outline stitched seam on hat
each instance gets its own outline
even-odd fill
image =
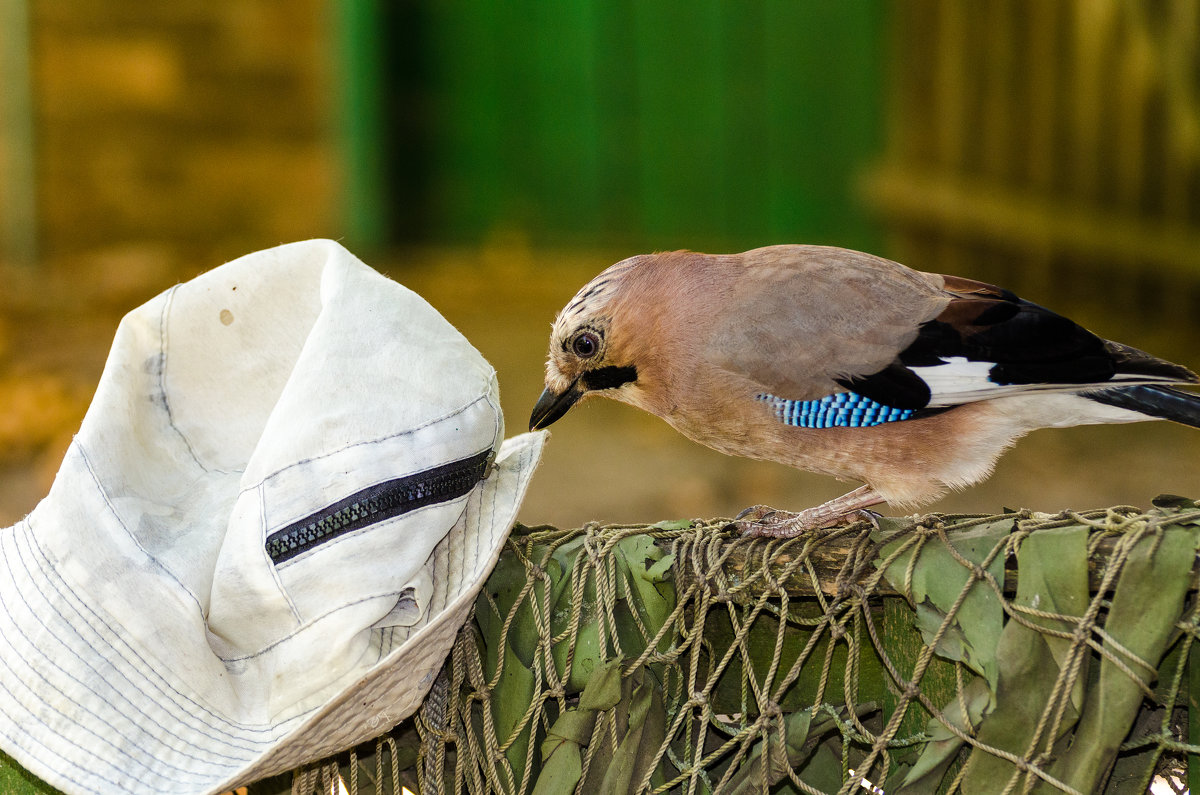
[[[60,753],[50,748],[31,733],[25,732],[22,736],[25,741],[30,741],[45,751],[53,761],[48,763],[45,758],[30,751],[28,744],[8,733],[0,732],[0,736],[5,737],[13,747],[17,747],[33,756],[37,762],[45,765],[52,775],[61,777],[65,780],[80,787],[82,791],[101,795],[102,790],[97,790],[77,779],[63,772],[61,766],[64,761],[68,761],[73,767],[90,775],[103,780],[115,787],[120,787],[118,783],[96,772],[92,769],[86,769],[77,764],[63,759]],[[18,721],[0,708],[0,715],[4,716],[10,725],[21,725]],[[17,757],[18,762],[24,762]],[[14,759],[18,756],[13,753]]]
[[[456,609],[469,610],[469,602],[475,598],[478,589],[463,589],[452,599],[446,599],[441,610],[430,610],[430,614],[439,613],[437,621],[428,621],[423,624],[408,628],[410,632],[405,640],[405,644],[413,644],[415,637],[418,642],[413,645],[419,650],[423,642],[427,643],[431,634],[437,632],[440,621],[444,615]],[[535,458],[534,445],[529,445],[521,454],[516,468],[518,472],[524,469]],[[488,558],[489,562],[500,554],[501,546],[494,543]],[[388,656],[392,656],[402,652],[404,645],[398,649],[393,649]],[[495,501],[493,501],[492,520],[491,525],[495,525]],[[518,490],[513,489],[510,500],[516,501]],[[505,537],[512,528],[505,528],[504,533]],[[481,578],[480,587],[486,578]],[[519,476],[514,473],[514,475],[520,483]],[[529,482],[527,478],[526,491]]]
[[[491,558],[493,552],[498,555],[498,548],[502,546],[510,531],[510,527],[502,530],[499,545],[496,541],[495,534],[487,539],[488,555],[482,555],[479,546],[481,540],[478,534],[471,534],[474,538],[477,547],[473,551],[476,560]],[[458,596],[452,597],[448,590],[441,595],[440,604],[434,605],[433,600],[437,596],[431,594],[430,615],[445,611],[455,600]],[[498,497],[501,491],[499,482],[497,488],[492,490],[489,512],[487,522],[489,527],[495,527]],[[442,581],[449,581],[450,563],[450,551],[448,547],[442,563],[445,569],[442,575]],[[485,490],[480,490],[470,497],[480,501],[479,512],[482,518],[484,507],[482,503]],[[518,469],[524,469],[525,459],[532,456],[532,449],[528,449],[521,454]],[[502,477],[497,472],[493,477]],[[516,491],[511,496],[516,500]],[[464,513],[469,506],[469,502],[464,508]],[[432,622],[427,620],[426,624]]]
[[[492,528],[496,527],[497,518],[496,516],[500,493],[499,489],[494,489],[491,495],[488,526]],[[480,553],[478,547],[475,552],[477,562],[483,557]],[[505,538],[511,530],[511,527],[503,529]],[[490,539],[493,543],[495,539]],[[475,565],[479,566],[479,562]]]
[[[15,693],[0,679],[0,687],[14,704],[28,712],[36,718],[38,714],[28,704]],[[69,743],[74,747],[80,750],[85,754],[94,758],[103,764],[107,764],[115,769],[117,767],[102,757],[98,754],[82,746],[75,743]],[[60,754],[47,746],[39,740],[36,737],[32,732],[27,732],[26,737],[40,745],[45,749],[50,752],[53,757],[57,759],[61,758]],[[0,656],[0,664],[10,671],[15,679],[23,683],[26,681],[14,670],[5,657]],[[26,684],[25,687],[29,695],[44,706],[49,706],[45,699],[35,693],[33,689]],[[1,707],[0,712],[15,725],[22,725],[22,722]],[[0,600],[0,605],[10,617],[14,614],[8,608],[7,604]],[[116,782],[96,772],[97,777],[102,779],[116,786]],[[94,773],[94,770],[76,765],[79,769]],[[60,735],[56,735],[58,739],[65,742],[69,742]],[[11,643],[5,635],[4,640],[11,647]],[[13,589],[19,594],[22,590],[18,587]],[[62,692],[52,686],[52,689],[60,693]],[[56,709],[54,711],[61,715],[63,714]],[[94,735],[95,731],[87,730]],[[44,721],[39,724],[45,726]],[[15,578],[12,582],[16,585]],[[25,637],[22,631],[21,636]],[[18,651],[13,647],[14,652]],[[20,656],[18,653],[13,656]]]
[[[493,390],[489,389],[487,396],[488,400],[493,406],[495,410],[493,441],[494,448],[502,433],[502,411],[498,403],[498,397],[493,402]],[[490,491],[490,500],[492,508],[488,521],[488,527],[494,528],[496,520],[495,509],[500,491],[500,485],[501,474],[494,469],[491,477],[497,478],[496,487]],[[482,540],[479,533],[471,533],[467,537],[474,542],[475,547],[472,551],[476,562],[482,557],[480,547]],[[495,530],[487,540],[489,550],[496,545]],[[451,600],[448,589],[444,597],[445,601],[440,609],[444,611]],[[482,501],[487,490],[481,489],[476,492],[482,508]],[[500,541],[502,545],[511,528],[506,528]],[[492,384],[496,384],[496,375],[493,370]],[[450,565],[449,556],[447,556],[446,566]]]
[[[412,644],[415,638],[419,641],[429,642],[429,635],[437,632],[442,618],[452,610],[457,609],[469,610],[469,605],[458,603],[471,601],[477,596],[478,588],[462,590],[452,598],[447,594],[442,603],[442,607],[435,609],[431,606],[430,615],[437,614],[437,620],[430,620],[422,624],[410,628],[410,633],[404,641],[405,645]],[[531,461],[534,456],[533,447],[529,447],[521,453],[517,468],[519,470],[524,470],[526,461]],[[494,547],[488,559],[499,556],[500,546],[493,543]],[[495,525],[496,501],[493,500],[491,514],[491,525]],[[400,653],[404,646],[389,652],[389,657]],[[505,537],[512,528],[505,528],[504,533]],[[481,578],[479,585],[481,588],[486,578]],[[512,496],[514,502],[517,495],[515,489]],[[445,564],[450,565],[448,559]],[[419,648],[419,643],[415,645]]]
[[[232,721],[217,712],[206,704],[179,691],[157,672],[158,666],[148,661],[117,631],[95,610],[85,601],[75,596],[77,603],[72,607],[94,630],[97,625],[103,626],[112,638],[102,638],[127,664],[132,664],[131,657],[141,664],[144,670],[136,672],[169,699],[180,711],[196,718],[202,726],[215,729],[220,725],[225,725],[236,731],[246,734],[271,734],[275,729],[270,726],[260,726]],[[167,691],[174,694],[188,704],[206,713],[219,723],[213,724],[200,719],[181,702],[173,698]],[[49,575],[47,580],[63,600],[65,604],[74,594],[63,581],[61,589]],[[230,742],[228,736],[212,738],[232,748],[242,748],[238,744]],[[239,741],[257,744],[243,750],[256,751],[258,741],[248,737],[238,736]],[[61,578],[47,559],[47,566],[38,566],[46,573],[52,572],[61,582]],[[120,654],[113,642],[118,642],[128,651],[128,655]],[[69,620],[63,617],[76,636],[87,645]],[[134,685],[118,667],[119,671],[130,685]],[[88,622],[85,610],[94,620]],[[39,551],[35,544],[31,546],[34,551]],[[197,730],[201,735],[205,732]]]
[[[229,721],[210,711],[203,705],[176,690],[157,673],[158,669],[146,660],[85,601],[75,596],[34,541],[29,540],[30,553],[41,558],[45,565],[31,558],[31,564],[45,575],[44,579],[56,592],[64,607],[68,607],[80,618],[84,619],[105,644],[119,655],[136,673],[150,685],[158,685],[157,689],[170,700],[171,704],[190,717],[197,717],[186,706],[171,698],[163,689],[169,689],[189,703],[206,711],[214,717],[241,731],[259,734],[271,732],[270,728],[258,729]],[[227,734],[223,737],[211,735],[198,728],[188,726],[190,730],[218,741],[228,748],[256,752],[260,750],[260,741],[238,736],[238,740],[249,745],[231,742]],[[75,623],[58,609],[54,611],[81,643],[86,646],[90,645],[77,629]],[[131,652],[144,669],[139,671],[135,665],[116,648],[112,640],[118,641]],[[113,669],[134,689],[143,692],[118,665],[112,664]],[[96,628],[96,623],[102,625],[112,635],[112,639],[106,638]],[[198,719],[199,726],[212,729],[217,726]],[[95,623],[88,621],[84,609],[95,619]],[[136,711],[142,712],[132,701],[126,698]],[[76,604],[70,604],[74,596]],[[228,757],[236,761],[239,757]],[[163,709],[168,715],[171,710]]]
[[[165,742],[162,745],[181,757],[191,759],[202,764],[217,767],[221,766],[204,757],[189,753],[186,749],[194,745],[193,741],[170,730],[158,720],[141,708],[121,690],[114,688],[114,693],[121,696],[121,700],[132,710],[126,714],[135,729],[140,728],[147,736],[151,732],[133,718],[133,714],[141,715],[167,736],[176,739],[181,748]],[[162,761],[154,757],[153,752],[147,751],[137,737],[119,729],[97,712],[86,708],[69,697],[64,691],[57,687],[34,666],[30,666],[34,673],[54,691],[110,729],[114,735],[130,741],[135,748],[142,751],[154,761]],[[131,761],[169,782],[170,778],[160,773],[148,762],[140,760],[117,745],[108,740],[89,727],[76,722],[76,725],[111,746]],[[117,705],[61,667],[50,656],[43,653],[42,657],[46,662],[82,688],[110,707],[117,707]],[[33,554],[35,545],[31,538],[27,537],[26,542],[30,547],[28,552],[22,552],[20,539],[12,539],[13,550],[28,572],[34,568],[46,573],[46,568],[25,556]],[[30,614],[48,634],[54,634],[39,615],[39,611],[35,609],[23,595],[23,591],[19,586],[14,589]],[[47,598],[49,607],[72,631],[75,637],[86,645],[87,641],[78,634],[70,620]],[[66,642],[62,641],[68,652],[88,670],[103,677],[102,672],[87,662]],[[71,717],[40,696],[33,688],[26,685],[27,689],[46,706],[66,718]],[[169,763],[164,764],[171,769],[179,771],[187,776],[205,776],[201,772]],[[209,755],[228,759],[235,763],[241,763],[241,758],[214,751]],[[17,633],[35,649],[39,647],[17,626]],[[16,652],[20,653],[6,636],[5,641]],[[3,608],[9,615],[13,615],[7,604],[3,604]],[[4,665],[16,675],[16,671],[4,660]],[[18,585],[9,572],[9,576],[15,587]],[[113,668],[119,670],[118,666],[113,664]],[[17,679],[26,681],[18,675]]]
[[[81,744],[68,740],[60,734],[55,736],[96,760],[123,772],[129,772],[113,762],[112,756],[114,752],[124,759],[123,764],[129,764],[143,771],[142,775],[151,775],[170,784],[179,784],[178,778],[195,778],[198,783],[206,783],[210,777],[202,772],[167,763],[160,765],[182,775],[164,773],[158,768],[153,767],[151,763],[164,761],[140,743],[97,714],[68,698],[81,711],[86,712],[112,731],[114,736],[132,741],[131,747],[143,752],[151,761],[147,762],[130,753],[124,746],[116,744],[90,727],[74,721],[75,726],[108,746],[107,757]],[[0,687],[14,703],[34,715],[40,726],[45,727],[45,722],[40,720],[36,711],[1,681]],[[29,695],[37,702],[33,705],[45,708],[69,720],[73,717],[64,713],[26,685]],[[57,695],[66,697],[65,693],[52,685],[45,677],[41,677]],[[199,762],[212,765],[211,761],[189,754],[181,754]],[[18,680],[22,677],[6,662],[0,661]],[[4,714],[13,723],[22,723],[0,707],[0,714]],[[61,754],[52,752],[58,761],[62,761]],[[101,778],[114,784],[111,779],[97,774]],[[222,772],[227,770],[228,766],[217,768]],[[95,773],[95,767],[88,767],[89,772]],[[242,760],[226,757],[237,763]],[[171,752],[183,753],[172,747]]]
[[[160,340],[159,349],[160,365],[158,369],[159,385],[159,390],[167,417],[168,424],[176,433],[182,441],[189,454],[199,467],[206,472],[215,471],[208,468],[199,458],[185,434],[176,426],[166,385],[167,359],[167,318],[176,293],[180,285],[176,285],[167,291],[160,317]],[[221,472],[225,470],[215,470]]]
[[[111,731],[111,735],[129,741],[131,747],[140,751],[150,760],[139,758],[94,729],[82,723],[50,702],[10,665],[6,658],[0,658],[0,662],[13,676],[24,684],[29,696],[43,707],[72,722],[74,726],[92,736],[111,749],[108,754],[115,752],[132,764],[168,782],[173,780],[152,766],[154,762],[162,762],[152,751],[146,750],[137,737],[122,730],[98,713],[85,707],[53,683],[32,664],[29,668],[48,688],[80,711],[88,714]],[[42,654],[42,659],[103,703],[112,706],[110,701],[63,669],[50,656]],[[164,743],[173,752],[202,764],[215,765],[211,760],[187,752]],[[186,776],[205,776],[201,772],[166,762],[165,766]],[[168,731],[159,722],[145,716],[186,748],[191,744],[188,740]],[[31,713],[38,714],[6,686],[0,685],[11,698]],[[13,652],[15,657],[25,659],[6,633],[2,640]],[[94,756],[101,761],[110,761],[81,745],[72,743],[77,747]],[[25,641],[36,648],[36,644],[23,632],[17,631]],[[214,753],[235,762],[241,761],[237,758]],[[9,606],[0,599],[0,605],[7,611]],[[77,654],[71,653],[74,658],[82,660]],[[42,628],[48,629],[43,622]]]
[[[485,489],[475,489],[468,495],[468,499],[464,501],[462,510],[456,520],[452,528],[461,520],[468,510],[472,500],[482,500]],[[445,601],[440,605],[435,607],[433,604],[434,594],[430,595],[430,604],[428,608],[428,614],[425,618],[426,624],[430,623],[432,617],[445,609]],[[446,570],[442,576],[442,582],[450,582],[449,561],[449,543],[447,543]]]
[[[494,369],[489,384],[489,389],[486,395],[486,399],[493,409],[493,428],[494,426],[492,448],[498,452],[498,446],[502,441],[501,437],[503,432],[503,411],[499,404],[498,391],[498,381]],[[497,395],[493,401],[493,393]],[[495,391],[490,387],[496,386]]]
[[[438,602],[440,589],[439,584],[448,582],[448,574],[449,542],[446,538],[442,541],[447,544],[446,554],[441,556],[436,555],[437,545],[431,554],[434,558],[431,576],[434,587],[430,595],[429,614],[431,616],[441,611],[445,600]],[[464,503],[464,514],[469,507],[471,500],[476,498],[473,493]],[[427,626],[431,618],[424,621]]]
[[[379,645],[373,665],[377,665],[385,655],[384,650],[385,646],[391,649],[395,633],[395,626],[387,626],[379,629]]]
[[[296,630],[253,653],[237,657],[221,657],[222,662],[231,663],[249,661],[269,652],[282,644],[287,642],[308,629],[346,609],[370,601],[387,597],[398,597],[410,590],[411,586],[407,585],[399,590],[381,592],[363,597],[339,606],[310,620]]]
[[[256,546],[261,558],[261,562],[267,569],[280,595],[284,599],[297,623],[303,625],[303,618],[283,583],[277,566],[271,559],[266,550],[266,539],[268,535],[265,499],[265,483],[261,483],[257,486],[260,510],[260,531],[259,542]]]
[[[488,401],[490,389],[489,393],[481,395],[458,407],[438,417],[396,433],[367,440],[353,442],[336,449],[321,454],[298,460],[274,470],[261,478],[260,483],[265,483],[282,473],[297,466],[330,457],[352,448],[377,444],[390,440],[407,436],[448,419],[462,413],[480,401]],[[251,486],[242,490],[248,490]]]
[[[431,616],[444,612],[450,598],[449,593],[449,584],[451,580],[451,558],[453,551],[452,547],[448,543],[444,560],[444,568],[441,579],[447,585],[441,596],[440,602],[436,607],[431,604],[430,609]],[[485,490],[481,489],[471,495],[470,500],[464,506],[464,514],[469,508],[472,500],[482,504],[484,497]],[[465,547],[469,539],[474,536],[477,544],[477,534],[465,532],[462,546]]]
[[[493,369],[489,382],[489,388],[484,397],[496,412],[496,418],[494,423],[497,428],[496,436],[498,437],[500,433],[499,428],[501,424],[500,420],[503,416],[502,410],[499,401],[498,394],[499,390],[497,376]],[[492,398],[495,393],[495,399]]]
[[[76,446],[88,472],[109,511],[118,524],[129,538],[145,556],[149,560],[179,586],[182,591],[188,595],[200,615],[203,616],[204,610],[198,599],[176,576],[170,569],[165,566],[145,548],[135,534],[131,532],[116,510],[110,499],[107,492],[96,473],[86,449],[82,443],[76,441]]]

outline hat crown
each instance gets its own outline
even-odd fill
[[[384,494],[386,505],[360,495],[422,480],[422,474],[491,453],[504,435],[494,370],[461,334],[421,297],[369,268],[332,241],[306,241],[242,257],[167,292],[128,314],[121,322],[100,388],[76,440],[109,504],[136,545],[184,591],[176,595],[206,616],[208,643],[231,675],[229,699],[257,706],[262,721],[320,703],[324,693],[358,668],[366,654],[387,654],[387,626],[419,619],[430,586],[423,568],[430,552],[457,521],[470,488],[482,478],[482,468],[461,467],[461,487],[425,504],[398,505],[398,492]],[[307,540],[299,554],[272,555],[268,542],[291,528]],[[344,513],[367,513],[349,524],[330,507],[346,503]]]
[[[500,444],[503,426],[494,371],[459,333],[418,296],[366,267],[336,243],[312,240],[248,255],[155,298],[123,319],[93,403],[46,499],[26,519],[0,533],[0,637],[10,649],[0,670],[0,712],[8,721],[0,746],[28,769],[65,791],[216,793],[351,746],[379,733],[381,719],[410,715],[427,691],[510,528],[541,451],[544,434],[526,434]]]

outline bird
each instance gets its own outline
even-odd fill
[[[1200,382],[1188,368],[1100,337],[1067,318],[1000,287],[962,277],[919,271],[870,253],[819,245],[774,245],[722,256],[681,250],[633,256],[611,265],[579,290],[553,320],[543,389],[530,417],[530,430],[547,428],[580,402],[599,395],[656,414],[689,439],[729,455],[771,461],[863,485],[822,505],[791,512],[758,505],[741,512],[735,524],[745,535],[787,538],[875,515],[869,509],[882,503],[909,510],[988,478],[998,457],[1023,435],[1041,428],[1163,419],[1200,428],[1200,397],[1180,387]]]

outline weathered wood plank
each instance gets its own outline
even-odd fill
[[[828,596],[839,596],[839,587],[866,587],[876,572],[875,566],[865,566],[856,576],[839,586],[838,577],[861,544],[859,532],[845,532],[831,536],[810,548],[807,556],[823,593]],[[802,546],[794,543],[772,556],[771,575],[780,579],[789,596],[813,596],[816,592],[807,568],[801,567],[789,575],[785,573],[796,556],[802,554]],[[724,575],[733,581],[744,579],[744,575],[759,569],[764,551],[761,545],[769,542],[761,541],[754,543],[738,544],[728,551],[723,567]],[[1099,589],[1107,565],[1121,536],[1113,533],[1096,540],[1088,562],[1089,587],[1093,592]],[[1005,563],[1004,593],[1012,595],[1016,593],[1017,571],[1015,557],[1009,557]],[[698,575],[688,567],[676,565],[677,582],[684,586]],[[895,596],[900,593],[882,578],[873,589],[873,593],[882,596]],[[671,542],[663,539],[659,544],[669,547]]]

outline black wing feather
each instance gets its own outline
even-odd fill
[[[1195,427],[1200,427],[1200,395],[1173,388],[1154,385],[1136,385],[1083,392],[1082,396],[1103,404],[1131,410],[1150,416],[1168,420]]]
[[[992,363],[987,379],[998,386],[1102,384],[1121,374],[1180,382],[1196,382],[1196,376],[1187,369],[1121,344],[1106,341],[1069,319],[1005,290],[969,280],[946,277],[948,288],[954,287],[951,301],[938,317],[921,325],[917,338],[885,368],[871,375],[837,379],[842,386],[893,407],[918,409],[928,405],[931,397],[929,386],[909,368],[936,366],[955,356],[971,361]]]

